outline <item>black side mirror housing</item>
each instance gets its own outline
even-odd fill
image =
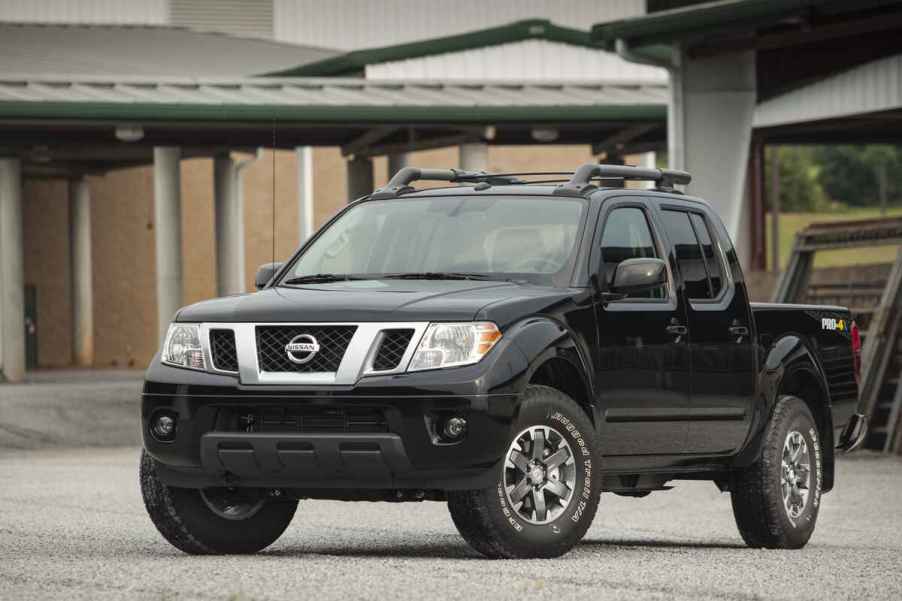
[[[257,290],[264,288],[278,271],[282,268],[285,262],[274,262],[272,263],[266,263],[260,266],[257,271],[255,277],[255,286]]]
[[[665,260],[657,258],[635,258],[624,260],[617,265],[611,286],[610,291],[616,295],[623,297],[649,291],[666,284],[667,280],[667,272]]]

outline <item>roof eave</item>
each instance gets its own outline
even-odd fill
[[[368,65],[482,48],[533,39],[539,39],[579,46],[595,48],[590,38],[589,32],[560,26],[544,19],[528,19],[501,26],[449,36],[389,46],[359,50],[289,69],[263,74],[267,76],[344,76],[361,74]]]

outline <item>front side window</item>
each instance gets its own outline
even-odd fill
[[[543,284],[567,285],[571,276],[578,235],[584,218],[585,204],[583,200],[533,196],[447,196],[425,197],[363,202],[346,212],[325,230],[293,265],[281,282],[315,274],[343,274],[356,279],[375,279],[386,276],[436,274],[470,274],[487,279],[514,279]]]
[[[643,210],[635,207],[623,207],[612,210],[606,219],[601,241],[602,277],[606,288],[610,288],[618,264],[626,259],[639,258],[657,258],[658,255],[647,219]],[[662,299],[667,296],[664,286],[642,293],[632,294],[629,298]]]

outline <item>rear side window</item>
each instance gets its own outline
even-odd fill
[[[716,298],[722,288],[723,271],[716,255],[710,235],[701,216],[681,211],[663,210],[664,227],[674,247],[680,271],[688,298],[696,300],[704,300]]]
[[[716,299],[723,287],[723,265],[713,243],[705,218],[696,213],[691,213],[690,217],[701,246],[703,256],[708,273],[710,284],[712,297]]]
[[[602,264],[602,276],[607,288],[611,285],[617,265],[624,260],[634,258],[656,258],[657,254],[651,230],[643,210],[633,207],[623,207],[613,209],[606,219],[601,242]],[[650,291],[629,296],[633,298],[662,299],[667,297],[664,286]]]

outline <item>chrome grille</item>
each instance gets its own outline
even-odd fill
[[[373,362],[373,371],[386,371],[394,369],[398,367],[409,345],[414,332],[414,329],[388,329],[383,332],[380,345]]]
[[[290,326],[256,326],[257,357],[260,369],[266,372],[293,372],[298,373],[337,372],[357,326],[333,326],[292,325]],[[285,347],[292,339],[303,334],[314,336],[319,346],[319,350],[308,363],[296,364],[288,358]]]
[[[229,329],[214,329],[210,331],[210,347],[212,363],[214,368],[223,371],[238,372],[238,362],[236,344],[234,331]]]

